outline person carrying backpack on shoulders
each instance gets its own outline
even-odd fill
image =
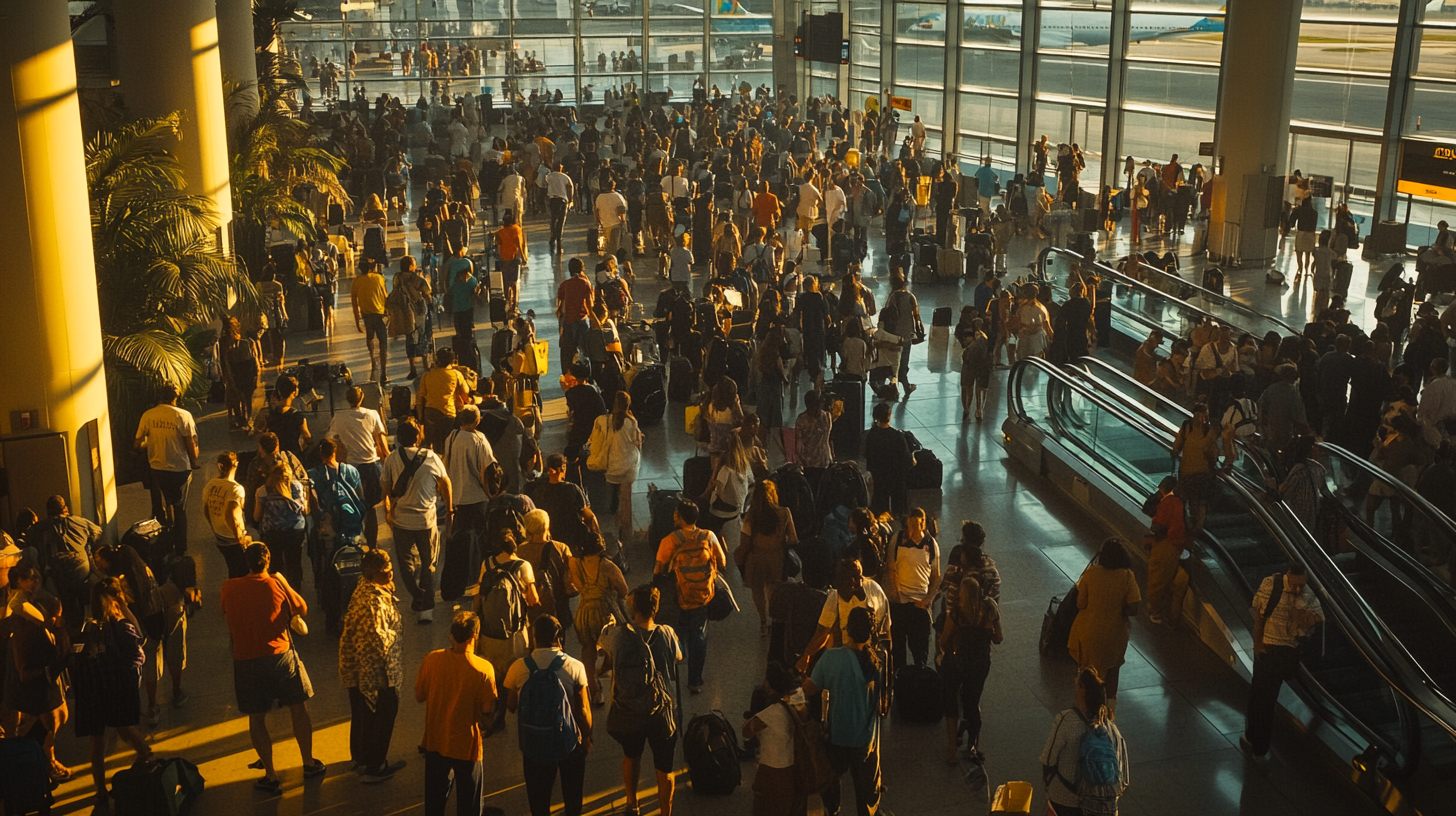
[[[698,505],[690,500],[682,500],[673,514],[677,529],[662,540],[657,550],[654,575],[672,574],[676,582],[680,610],[679,627],[684,633],[688,664],[690,693],[697,694],[702,690],[707,644],[706,638],[707,608],[715,593],[717,573],[726,568],[726,554],[716,535],[697,526],[700,513]]]
[[[630,623],[611,624],[605,629],[599,641],[612,668],[611,706],[607,719],[608,733],[621,745],[623,752],[622,769],[627,802],[624,814],[634,816],[639,813],[637,793],[644,745],[650,745],[657,777],[659,806],[662,816],[671,816],[675,785],[673,772],[678,733],[676,689],[677,667],[684,659],[681,645],[673,628],[654,621],[660,602],[660,591],[650,584],[633,589],[628,599]]]
[[[1041,756],[1050,812],[1059,816],[1116,816],[1118,800],[1131,782],[1126,746],[1108,708],[1105,688],[1095,669],[1085,668],[1080,671],[1075,682],[1075,706],[1058,714]]]
[[[396,554],[404,568],[401,576],[420,625],[432,622],[435,603],[435,564],[439,543],[439,515],[442,511],[447,521],[453,513],[452,488],[444,463],[436,453],[422,446],[423,430],[412,417],[400,421],[397,433],[399,446],[386,460],[382,470],[381,482],[387,522],[393,532]]]
[[[826,715],[828,751],[835,778],[820,793],[826,816],[838,816],[841,799],[841,779],[846,772],[850,774],[858,815],[867,816],[878,811],[881,793],[881,767],[879,751],[879,716],[880,680],[883,670],[881,654],[870,646],[873,626],[869,609],[856,607],[849,613],[846,625],[847,643],[826,651],[803,684],[804,693],[812,698],[822,690],[828,692],[829,708]]]
[[[554,616],[542,615],[535,620],[532,631],[537,648],[511,665],[504,682],[507,708],[517,714],[524,779],[531,816],[550,816],[552,793],[558,772],[561,776],[564,816],[581,816],[586,758],[592,748],[593,722],[585,666],[562,651],[564,629]]]
[[[487,540],[487,548],[494,553],[483,565],[472,610],[481,620],[481,630],[475,653],[492,664],[497,677],[503,677],[513,662],[530,653],[530,644],[528,608],[539,605],[540,600],[532,564],[517,555],[518,540],[511,530],[503,529],[494,533],[494,537]],[[497,728],[503,723],[505,710],[499,710],[496,717]]]

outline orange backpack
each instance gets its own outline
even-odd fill
[[[706,605],[713,598],[717,569],[713,559],[711,540],[707,531],[699,530],[697,540],[687,541],[680,530],[673,533],[677,539],[676,548],[671,560],[671,565],[677,581],[680,609],[696,609]]]

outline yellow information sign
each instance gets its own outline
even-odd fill
[[[910,111],[912,108],[912,99],[907,97],[894,96],[890,96],[889,99],[891,107],[897,110]]]

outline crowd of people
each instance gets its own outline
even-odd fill
[[[220,452],[201,498],[227,577],[214,588],[229,629],[238,709],[248,715],[261,792],[281,793],[266,714],[287,706],[307,780],[330,770],[313,753],[308,701],[316,693],[293,642],[314,607],[339,636],[339,673],[350,702],[350,761],[365,783],[386,782],[405,765],[389,751],[407,672],[396,572],[417,625],[431,625],[439,600],[469,602],[448,621],[450,647],[429,653],[415,671],[414,700],[424,705],[425,814],[442,814],[452,790],[462,813],[482,813],[489,738],[514,714],[532,816],[549,814],[558,775],[566,814],[579,814],[598,722],[620,747],[627,813],[637,814],[642,755],[651,746],[661,813],[672,813],[678,742],[692,739],[678,677],[697,695],[710,672],[708,627],[731,612],[730,562],[751,595],[769,664],[740,734],[757,746],[753,813],[802,814],[812,794],[838,814],[845,774],[861,815],[880,807],[880,727],[901,676],[936,666],[947,763],[983,762],[981,698],[1002,632],[1001,580],[981,524],[966,520],[943,555],[937,522],[905,494],[919,443],[892,425],[891,402],[911,398],[910,357],[926,332],[911,284],[914,225],[931,216],[940,248],[957,246],[960,188],[973,192],[997,249],[953,331],[962,361],[962,420],[982,420],[992,371],[1029,356],[1069,361],[1109,345],[1107,281],[1076,268],[1060,304],[1046,284],[1002,285],[1006,244],[1013,232],[1043,233],[1021,175],[1003,192],[989,160],[967,177],[926,158],[922,122],[899,144],[894,119],[847,111],[834,99],[708,94],[686,109],[636,107],[579,123],[572,107],[519,107],[501,136],[491,136],[491,101],[469,96],[412,110],[386,96],[336,126],[333,140],[356,161],[411,184],[400,147],[445,107],[450,163],[412,178],[427,190],[416,217],[423,259],[379,253],[396,201],[382,185],[359,215],[381,244],[365,243],[351,291],[355,324],[370,350],[370,382],[388,386],[388,341],[403,336],[411,386],[386,417],[354,386],[327,428],[310,428],[280,340],[266,351],[267,326],[230,325],[219,350],[232,425],[253,434],[256,449]],[[1228,328],[1202,323],[1164,355],[1157,331],[1135,353],[1134,378],[1193,410],[1174,444],[1179,476],[1161,485],[1152,515],[1147,599],[1153,623],[1175,622],[1177,558],[1201,532],[1211,476],[1254,436],[1288,467],[1279,495],[1315,530],[1314,434],[1362,451],[1445,510],[1456,394],[1445,359],[1452,312],[1420,305],[1394,273],[1368,337],[1333,295],[1299,337],[1234,338]],[[54,733],[69,720],[91,743],[98,806],[108,801],[103,758],[107,727],[147,758],[141,725],[157,721],[159,681],[169,674],[172,706],[185,705],[186,619],[203,598],[187,537],[187,494],[202,457],[194,420],[169,386],[138,426],[134,447],[146,456],[156,530],[102,547],[100,530],[52,497],[45,520],[29,519],[10,568],[3,730],[42,734],[55,781],[71,774],[53,755]],[[1130,624],[1142,597],[1124,542],[1109,539],[1078,583],[1078,617],[1067,644],[1080,669],[1040,757],[1052,813],[1112,812],[1131,775],[1114,712]],[[653,393],[632,386],[653,364],[682,361],[662,389],[683,383],[707,457],[681,491],[652,491],[645,533],[631,508]],[[1292,648],[1321,614],[1297,569],[1265,581],[1255,600],[1257,656],[1245,750],[1264,755],[1278,686],[1298,662]],[[528,257],[525,221],[546,216],[549,253],[570,256],[555,302],[567,422],[562,450],[543,451],[536,316],[521,310],[519,285]],[[1172,197],[1202,175],[1182,176],[1176,158],[1145,173],[1128,166],[1135,230],[1169,210],[1139,199],[1155,181]],[[499,285],[508,344],[473,359],[476,298]],[[870,230],[883,216],[890,294],[881,305],[860,277]],[[651,330],[634,329],[633,260],[666,280]],[[836,423],[862,421],[866,385],[876,398],[862,442],[868,485]],[[640,545],[654,552],[651,581],[629,585],[623,553]],[[95,665],[66,701],[63,678],[73,642]],[[563,247],[568,211],[591,216],[582,257]],[[1060,190],[1077,190],[1079,150],[1070,144],[1055,159]],[[1316,292],[1335,253],[1333,236],[1311,252]],[[259,379],[270,363],[279,373],[262,408],[252,410]],[[333,243],[299,246],[299,270],[311,270]],[[1369,486],[1369,514],[1399,497],[1379,481]],[[448,311],[456,342],[436,349],[434,321]],[[843,483],[847,500],[819,508],[813,498]],[[1043,140],[1029,175],[1045,177],[1050,148]],[[1087,206],[1067,194],[1037,212]],[[341,570],[340,551],[357,549],[357,569]],[[283,303],[282,288],[260,287],[267,303]],[[1101,756],[1101,774],[1086,773],[1087,752]],[[1121,268],[1141,278],[1136,254]]]

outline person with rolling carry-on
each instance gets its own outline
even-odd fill
[[[827,712],[829,755],[835,776],[821,792],[825,816],[837,816],[840,810],[842,777],[846,772],[851,776],[858,816],[871,816],[877,812],[880,803],[879,700],[881,694],[882,656],[870,647],[872,625],[869,610],[855,607],[849,614],[845,628],[847,644],[827,650],[803,684],[806,695],[813,696],[827,690],[829,699]]]
[[[563,816],[581,816],[586,759],[593,746],[593,719],[584,664],[563,652],[563,627],[553,615],[541,615],[532,625],[533,642],[539,647],[510,666],[503,685],[508,710],[517,714],[519,739],[527,796],[532,816],[550,816],[552,793],[559,771],[564,805]]]
[[[905,657],[907,645],[916,666],[925,666],[928,658],[931,627],[930,607],[941,582],[940,553],[937,541],[927,528],[926,514],[923,508],[915,507],[906,515],[903,529],[890,548],[888,574],[890,581],[888,592],[891,602],[892,667],[897,671],[907,665]]]

